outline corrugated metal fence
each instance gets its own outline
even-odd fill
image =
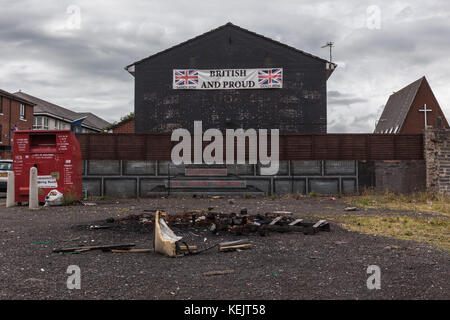
[[[369,161],[380,160],[420,160],[424,158],[423,149],[423,134],[394,134],[390,135],[382,134],[289,134],[279,136],[279,160],[365,160]],[[80,143],[83,160],[170,160],[171,149],[179,142],[171,142],[171,134],[108,134],[77,134],[77,138]],[[268,143],[270,151],[270,138]],[[204,146],[210,143],[204,142]]]

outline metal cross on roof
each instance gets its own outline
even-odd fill
[[[424,109],[419,109],[419,112],[424,112],[424,128],[426,131],[427,127],[427,112],[431,112],[432,111],[431,109],[427,109],[426,103],[425,105],[424,103]]]

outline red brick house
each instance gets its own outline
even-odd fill
[[[34,119],[33,115],[34,103],[1,89],[0,90],[0,159],[12,159],[13,134],[14,130],[32,130]]]
[[[135,132],[134,123],[134,118],[130,119],[128,119],[124,121],[119,123],[111,128],[113,133],[133,133]]]
[[[406,134],[423,133],[426,118],[427,127],[444,127],[448,129],[449,125],[431,88],[428,82],[424,76],[398,91],[394,93],[390,96],[381,116],[377,123],[376,128],[374,133],[393,134],[399,133]]]
[[[135,124],[134,115],[130,114],[123,119],[119,122],[113,125],[108,128],[109,130],[107,131],[114,133],[135,133]]]

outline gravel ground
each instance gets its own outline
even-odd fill
[[[245,207],[250,214],[263,213],[273,210],[286,210],[305,216],[326,211],[327,214],[342,213],[346,205],[340,200],[332,201],[328,198],[280,199],[272,200],[267,198],[245,199],[170,198],[162,199],[96,201],[96,206],[79,206],[44,208],[30,212],[27,207],[0,208],[0,262],[0,299],[450,299],[450,262],[448,253],[434,249],[429,245],[361,234],[344,230],[335,224],[331,224],[331,232],[321,232],[312,236],[294,233],[272,233],[265,237],[250,235],[253,249],[236,252],[221,253],[211,250],[198,255],[172,258],[152,253],[140,254],[94,251],[77,254],[52,254],[54,248],[83,245],[135,243],[137,248],[152,248],[152,234],[135,230],[89,230],[76,226],[94,224],[111,217],[122,217],[154,209],[165,209],[171,214],[179,214],[191,210],[212,207],[225,213],[236,212]],[[240,239],[236,236],[205,234],[206,242],[203,237],[188,236],[189,243],[203,247],[225,240]],[[367,290],[366,281],[369,276],[366,272],[368,265],[378,265],[381,269],[381,290]],[[66,271],[69,265],[78,265],[81,270],[81,290],[68,290],[66,284],[68,275]],[[203,272],[232,269],[235,273],[215,276],[204,276]],[[388,245],[408,249],[386,249]]]

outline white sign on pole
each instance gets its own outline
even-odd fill
[[[283,68],[264,68],[259,69],[216,69],[210,70],[188,69],[173,69],[173,89],[195,89],[199,90],[236,89],[257,89],[278,88],[282,88],[283,78]]]

